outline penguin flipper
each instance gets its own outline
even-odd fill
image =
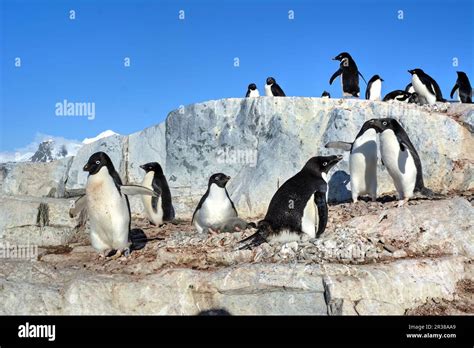
[[[351,151],[352,145],[352,143],[348,142],[338,141],[334,141],[332,142],[328,142],[325,146],[325,148],[329,148],[338,149],[346,151]]]
[[[157,212],[158,199],[162,194],[162,190],[160,186],[155,183],[157,182],[153,181],[152,184],[153,191],[156,193],[156,196],[153,196],[151,200],[151,202],[152,208],[154,212]]]
[[[329,81],[330,85],[331,85],[335,78],[337,78],[341,73],[342,75],[342,70],[341,68],[337,70],[331,77]]]
[[[69,215],[72,219],[73,218],[77,216],[85,209],[87,204],[86,195],[82,195],[84,196],[79,197],[73,204],[69,211]]]
[[[326,193],[324,192],[319,191],[314,193],[314,201],[318,209],[318,213],[319,217],[318,222],[318,229],[316,234],[316,238],[318,238],[324,231],[326,227],[328,219],[328,208],[326,200]]]
[[[247,99],[250,95],[250,89],[249,89],[246,94],[245,96]]]
[[[120,188],[121,192],[125,194],[126,195],[144,195],[153,196],[157,197],[157,193],[154,191],[145,187],[138,185],[121,185]]]
[[[450,98],[453,98],[453,96],[456,91],[459,87],[457,83],[456,83],[451,91],[450,96]]]
[[[365,79],[362,74],[358,71],[358,73],[362,78],[366,84],[367,86],[367,83]]]

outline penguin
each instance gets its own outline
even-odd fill
[[[465,73],[461,71],[457,71],[458,78],[450,94],[451,99],[456,91],[457,91],[458,96],[458,100],[462,102],[463,103],[472,103],[472,88],[469,80],[466,73]]]
[[[142,230],[137,229],[131,230],[131,216],[130,207],[127,194],[142,194],[154,196],[156,194],[153,191],[138,185],[123,185],[119,175],[115,169],[110,157],[105,152],[98,152],[91,155],[83,170],[89,173],[86,186],[86,192],[85,199],[90,222],[90,236],[92,246],[104,256],[113,256],[118,252],[117,257],[123,253],[127,256],[131,250],[136,250],[144,246],[146,238]]]
[[[276,96],[274,97],[286,96],[282,89],[281,88],[276,82],[276,80],[272,77],[268,77],[266,80],[265,91],[265,95],[268,96]]]
[[[384,81],[379,75],[375,75],[369,80],[368,85],[366,90],[366,94],[365,96],[367,100],[372,100],[374,101],[381,100],[381,96],[382,82]]]
[[[405,88],[405,92],[411,93],[411,94],[415,92],[415,88],[414,90],[412,83],[409,83]]]
[[[321,94],[321,98],[331,98],[330,93],[326,91],[323,91],[322,96]]]
[[[289,179],[278,189],[271,200],[266,214],[263,220],[259,221],[257,225],[257,232],[239,242],[239,249],[251,248],[265,242],[285,242],[299,240],[305,234],[312,238],[317,238],[324,232],[328,218],[327,194],[328,190],[328,171],[341,160],[343,156],[317,156],[309,159],[300,172]]]
[[[393,181],[399,196],[398,206],[401,207],[413,196],[414,192],[419,192],[427,196],[434,196],[433,192],[424,186],[422,167],[420,159],[416,150],[402,126],[394,118],[383,118],[381,119],[373,119],[372,127],[380,134],[380,147],[381,159]]]
[[[172,199],[169,187],[160,164],[156,162],[152,162],[139,166],[146,172],[141,186],[151,189],[156,193],[157,197],[146,196],[142,196],[142,201],[149,220],[153,225],[161,225],[167,221],[172,221],[175,217],[175,211],[172,203]]]
[[[436,103],[436,101],[443,102],[446,100],[443,97],[439,86],[435,80],[421,69],[417,69],[407,70],[412,76],[412,84],[415,91],[417,93],[421,103],[426,105],[426,103],[431,105]]]
[[[367,194],[371,197],[372,201],[376,201],[377,193],[377,142],[377,133],[373,126],[375,120],[368,120],[363,125],[353,143],[341,142],[330,142],[324,146],[327,148],[335,148],[350,151],[349,161],[351,190],[353,203],[357,203],[359,196]]]
[[[207,190],[200,200],[195,210],[192,218],[192,222],[199,233],[215,232],[218,228],[227,222],[228,220],[236,218],[238,214],[233,202],[228,193],[226,187],[227,182],[230,180],[230,177],[222,173],[216,173],[209,178]]]
[[[412,94],[408,92],[401,90],[395,90],[389,93],[384,96],[383,101],[395,100],[398,101],[402,102],[406,102],[408,103]]]
[[[250,97],[259,97],[260,95],[258,90],[256,84],[252,83],[250,84],[249,84],[247,92],[245,97],[247,98]]]
[[[359,97],[360,93],[359,84],[359,75],[365,80],[361,73],[358,70],[357,66],[355,62],[349,53],[344,52],[333,58],[333,60],[337,60],[340,61],[340,67],[331,77],[329,83],[331,85],[335,78],[341,75],[341,81],[343,93],[343,97]]]

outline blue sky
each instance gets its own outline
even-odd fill
[[[1,52],[0,151],[11,151],[28,144],[40,133],[80,140],[110,129],[122,134],[128,134],[163,121],[168,113],[182,105],[219,98],[244,96],[248,83],[255,82],[262,93],[266,76],[274,76],[289,96],[320,96],[323,90],[328,90],[334,98],[341,96],[339,79],[330,87],[328,80],[339,64],[330,59],[343,51],[350,52],[367,80],[375,73],[385,78],[383,94],[395,89],[403,89],[410,79],[407,69],[419,67],[436,79],[447,98],[456,78],[456,70],[465,71],[473,81],[473,5],[471,0],[445,1],[400,0],[396,1],[320,1],[310,0],[290,1],[250,0],[220,1],[190,0],[186,1],[78,0],[70,1],[20,0],[1,0],[0,37]],[[95,102],[96,114],[94,121],[83,117],[59,117],[55,115],[55,104],[66,99],[72,102]],[[185,10],[185,20],[178,20],[179,10]],[[76,20],[69,20],[70,9],[75,11]],[[124,67],[125,56],[130,58],[131,67]],[[15,67],[15,57],[21,58],[21,67]],[[236,56],[240,61],[240,67],[233,67]],[[294,20],[287,18],[290,10],[294,11]],[[453,58],[458,59],[459,67],[453,66]],[[361,80],[361,96],[365,91],[365,86]],[[400,9],[404,18],[398,19]]]

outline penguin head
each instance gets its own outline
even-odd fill
[[[373,76],[369,81],[369,82],[379,80],[383,82],[384,80],[377,74]]]
[[[408,70],[408,72],[412,75],[417,74],[415,75],[419,75],[424,74],[424,71],[422,69],[416,68],[417,69]]]
[[[343,157],[340,155],[335,155],[331,156],[318,156],[310,158],[303,168],[303,170],[309,171],[311,174],[319,176],[320,174],[325,173],[327,174],[331,168],[339,162]]]
[[[276,82],[274,78],[272,77],[268,77],[266,80],[266,84],[269,85],[271,85],[275,83]]]
[[[250,85],[249,83],[248,89],[251,90],[256,90],[257,88],[257,87],[255,83],[251,83]]]
[[[161,167],[159,163],[157,162],[151,162],[141,165],[140,168],[142,169],[147,173],[152,171],[159,175],[163,175],[163,172]]]
[[[381,133],[386,130],[389,129],[395,131],[402,128],[400,124],[395,119],[391,118],[383,118],[379,119],[372,119],[372,128],[374,128],[375,129],[377,133]]]
[[[111,173],[115,172],[115,170],[112,162],[109,156],[104,152],[97,152],[90,156],[90,157],[88,161],[83,168],[83,170],[89,172],[89,175],[93,175],[97,173],[101,168],[105,166],[109,169],[109,173]]]
[[[461,71],[457,71],[458,78],[463,78],[467,79],[467,77],[466,73]]]
[[[330,93],[326,91],[323,91],[322,95],[320,96],[323,97],[330,97]]]
[[[229,180],[230,180],[230,176],[228,176],[223,173],[217,173],[215,174],[214,174],[210,177],[208,186],[212,186],[210,185],[215,184],[218,186],[222,188],[224,188]]]

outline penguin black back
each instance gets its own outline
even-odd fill
[[[458,77],[455,85],[452,90],[449,97],[453,98],[453,96],[456,90],[457,90],[459,97],[460,101],[463,103],[472,103],[472,88],[469,80],[467,74],[461,71],[457,72]]]
[[[164,175],[161,165],[157,162],[151,162],[140,166],[147,173],[153,171],[152,187],[154,191],[160,193],[162,202],[163,216],[163,221],[169,221],[174,219],[175,215],[174,206],[173,208],[171,193],[165,176]],[[156,213],[158,201],[158,197],[152,197],[152,208]]]

